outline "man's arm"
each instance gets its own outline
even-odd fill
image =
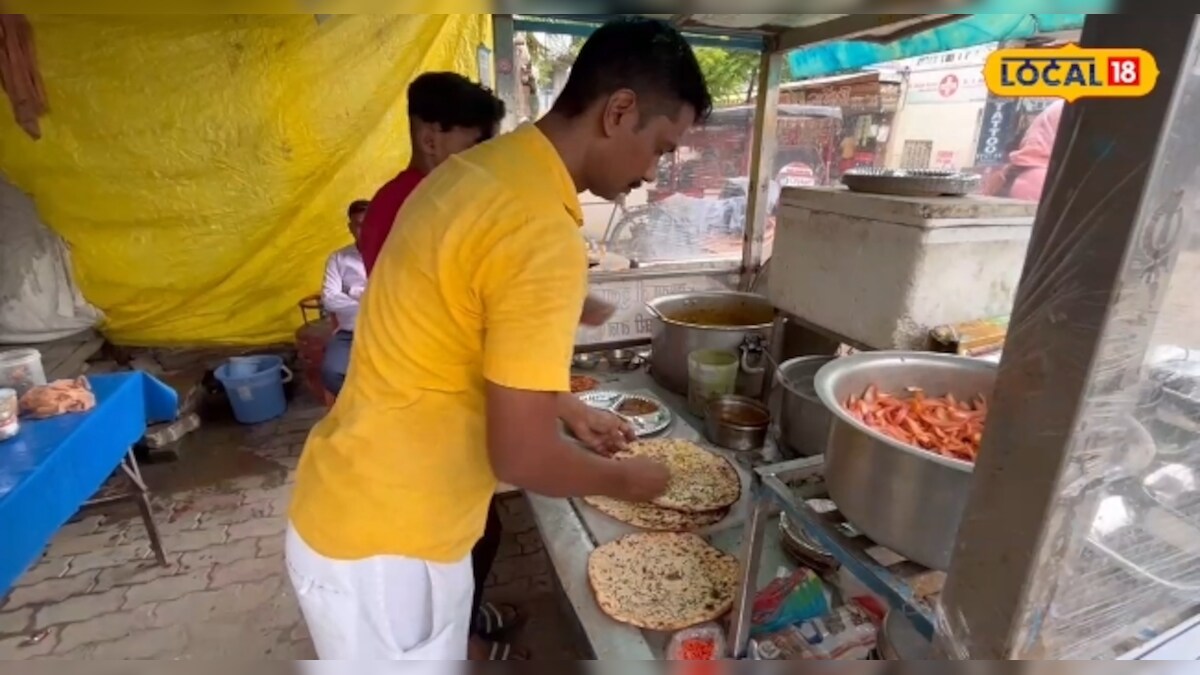
[[[597,327],[602,326],[612,317],[615,312],[615,306],[593,295],[589,295],[584,299],[583,309],[580,321],[583,325],[591,327]]]
[[[551,497],[570,497],[600,495],[636,502],[651,500],[663,491],[667,480],[665,469],[653,463],[628,460],[619,462],[579,449],[564,441],[559,434],[556,421],[558,402],[556,393],[515,390],[489,382],[487,386],[487,433],[489,455],[495,475],[501,481]]]
[[[326,311],[335,312],[352,309],[359,307],[359,300],[351,296],[344,290],[343,277],[338,255],[335,253],[329,257],[325,271],[322,292],[322,304]]]
[[[586,251],[571,224],[555,221],[526,223],[489,252],[479,269],[480,292],[485,320],[483,369],[486,382],[486,414],[488,454],[496,477],[515,486],[551,496],[603,495],[633,501],[647,501],[665,489],[668,477],[665,468],[653,462],[625,460],[618,462],[589,453],[564,441],[559,434],[560,394],[568,391],[574,337],[586,291]]]

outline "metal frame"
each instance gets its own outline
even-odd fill
[[[1200,143],[1200,125],[1166,139],[1165,129],[1178,130],[1177,120],[1200,117],[1200,100],[1178,96],[1181,83],[1196,76],[1197,25],[1195,19],[1165,22],[1142,15],[1089,15],[1081,37],[1084,47],[1143,47],[1155,54],[1161,74],[1156,92],[1143,99],[1086,100],[1072,105],[1064,115],[1050,171],[1052,181],[1040,207],[1002,361],[974,485],[943,598],[947,650],[959,657],[978,659],[1036,658],[1042,655],[1041,619],[1056,596],[1059,569],[1076,555],[1091,526],[1102,478],[1085,469],[1086,456],[1106,442],[1097,422],[1128,411],[1133,405],[1123,395],[1138,378],[1165,288],[1180,247],[1178,234],[1162,221],[1175,214],[1200,165],[1193,149]],[[1077,256],[1086,252],[1086,266]]]
[[[159,566],[166,567],[167,562],[160,533],[154,520],[149,495],[149,489],[143,478],[134,452],[132,447],[121,461],[119,467],[130,487],[125,491],[93,498],[83,504],[79,510],[99,507],[111,504],[132,501],[137,505],[146,530],[151,549]]]

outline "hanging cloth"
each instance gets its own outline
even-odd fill
[[[0,85],[9,97],[16,121],[33,139],[41,138],[39,119],[48,109],[45,91],[37,65],[34,47],[32,27],[26,17],[20,14],[0,14]]]

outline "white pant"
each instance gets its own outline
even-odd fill
[[[470,555],[456,563],[442,564],[395,556],[380,556],[354,561],[342,561],[326,558],[313,551],[289,524],[286,536],[286,556],[288,571],[319,658],[337,660],[462,660],[466,658],[474,580]]]

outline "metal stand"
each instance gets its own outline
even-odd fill
[[[739,559],[741,563],[740,586],[736,594],[730,632],[730,653],[735,658],[745,658],[748,651],[752,609],[758,575],[769,519],[778,508],[858,579],[873,593],[884,599],[891,608],[904,611],[919,632],[928,637],[933,636],[934,616],[931,600],[940,590],[946,576],[901,559],[885,566],[870,555],[877,546],[848,526],[836,511],[819,513],[807,504],[809,500],[827,498],[823,475],[824,457],[818,456],[755,468],[753,483],[754,506],[743,536]]]
[[[153,518],[148,488],[141,474],[141,472],[132,447],[121,462],[120,467],[130,485],[129,490],[116,494],[95,498],[84,503],[82,509],[91,508],[128,501],[132,501],[137,505],[147,532],[151,548],[159,565],[165,567],[167,562],[160,534]]]

